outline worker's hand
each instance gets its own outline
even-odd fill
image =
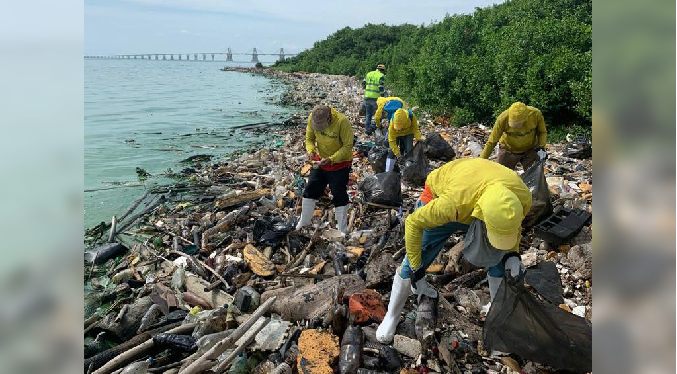
[[[319,162],[319,164],[320,166],[327,165],[332,163],[330,159],[328,158],[322,158]]]
[[[506,275],[511,277],[517,279],[521,278],[525,272],[525,268],[521,261],[519,256],[510,256],[505,262],[504,266]]]
[[[431,298],[437,298],[438,294],[436,290],[423,278],[422,278],[415,282],[414,282],[412,278],[412,292],[418,296],[425,295]]]
[[[543,147],[539,147],[537,149],[536,147],[537,154],[540,160],[543,160],[547,158],[547,154]]]

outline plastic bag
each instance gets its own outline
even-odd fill
[[[359,188],[367,202],[389,206],[401,206],[402,202],[400,178],[400,174],[396,172],[384,172],[372,176],[368,176],[359,184]]]
[[[449,161],[453,160],[456,154],[451,145],[438,133],[434,133],[428,136],[427,136],[424,142],[425,154],[428,158],[432,160]]]
[[[376,145],[370,151],[368,156],[368,160],[373,170],[376,174],[385,172],[386,161],[389,152],[387,148]],[[394,170],[395,171],[399,172],[399,168],[396,164]]]
[[[540,160],[533,163],[522,175],[522,179],[526,185],[530,190],[532,194],[532,206],[523,221],[523,225],[526,227],[534,226],[550,215],[553,211],[553,206],[551,200],[550,192],[544,174],[544,160]]]
[[[404,156],[404,165],[402,169],[402,176],[403,180],[415,186],[422,187],[425,183],[426,178],[430,171],[430,167],[427,159],[425,155],[425,151],[422,143],[417,143],[414,147],[411,152]]]
[[[513,353],[526,360],[530,360],[559,369],[583,373],[592,371],[592,333],[591,324],[585,319],[565,311],[554,305],[540,301],[529,292],[520,280],[505,278],[498,290],[487,316],[483,331],[485,347],[491,350]]]

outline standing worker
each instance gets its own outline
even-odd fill
[[[389,343],[392,339],[408,296],[413,292],[418,295],[417,336],[421,311],[436,310],[437,291],[424,280],[425,272],[453,233],[460,231],[465,233],[463,256],[472,264],[488,268],[487,275],[491,300],[495,296],[506,270],[515,278],[524,271],[518,252],[522,220],[532,206],[531,192],[515,172],[495,162],[479,158],[454,160],[433,171],[427,177],[425,187],[417,203],[417,209],[405,219],[406,256],[395,274],[387,313],[377,330],[376,337],[381,343]]]
[[[301,217],[296,227],[297,230],[310,224],[317,200],[321,197],[328,183],[331,190],[335,212],[337,227],[343,234],[347,233],[347,205],[349,201],[347,190],[352,161],[353,135],[351,124],[345,115],[326,105],[319,105],[314,108],[307,121],[305,143],[308,159],[316,162],[315,167],[311,170],[308,181],[303,194]]]
[[[372,119],[377,107],[376,100],[384,94],[384,88],[385,64],[378,64],[376,70],[368,72],[362,83],[364,90],[365,118],[365,132],[369,135],[374,132],[374,128],[372,125]]]
[[[393,96],[388,97],[380,97],[376,99],[377,107],[374,117],[376,128],[379,129],[381,128],[381,121],[384,117],[389,123],[396,110],[402,108],[407,109],[405,102],[401,98]],[[387,125],[386,130],[387,132]]]
[[[515,102],[498,116],[489,138],[479,157],[488,159],[498,141],[500,144],[497,162],[513,170],[516,168],[517,163],[521,163],[524,170],[540,158],[546,157],[544,148],[546,144],[547,134],[544,119],[540,110],[534,107],[528,106],[521,102]]]
[[[414,138],[419,142],[422,138],[417,119],[411,110],[400,109],[396,110],[389,123],[388,130],[388,134],[389,152],[386,161],[386,165],[385,172],[393,171],[396,161],[401,155],[405,155],[413,149],[413,142]]]

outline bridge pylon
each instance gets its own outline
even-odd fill
[[[230,47],[228,47],[227,50],[226,57],[226,61],[231,62],[233,61],[233,55]]]
[[[280,48],[279,57],[279,61],[283,61],[285,58],[284,49],[282,48]]]
[[[257,49],[253,47],[252,58],[251,62],[255,63],[259,63]]]

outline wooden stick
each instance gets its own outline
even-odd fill
[[[112,218],[111,223],[111,227],[108,239],[108,243],[112,243],[114,240],[116,234],[117,224],[117,220],[115,214]]]
[[[275,295],[259,306],[246,322],[239,326],[227,337],[217,343],[209,350],[183,370],[179,374],[193,374],[198,373],[212,366],[212,361],[219,357],[224,351],[232,346],[246,331],[250,329],[259,318],[268,311],[276,299]]]
[[[220,373],[226,370],[230,365],[235,358],[248,346],[253,342],[257,334],[267,325],[270,320],[266,319],[263,323],[255,327],[246,340],[240,345],[219,364],[214,370],[216,373]]]
[[[120,216],[119,221],[122,222],[129,214],[135,210],[138,206],[151,192],[150,190],[146,190],[145,194],[135,201],[133,203],[127,210],[127,211]]]
[[[93,374],[108,374],[110,373],[139,355],[151,349],[155,345],[152,337],[141,344],[122,353],[115,357],[100,368],[93,372]],[[195,323],[188,323],[190,324],[185,324],[166,331],[169,334],[182,334],[190,332],[194,329],[197,324]]]

